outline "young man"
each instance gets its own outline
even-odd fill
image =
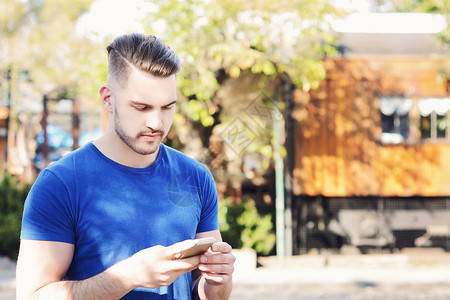
[[[117,38],[107,47],[109,62],[107,83],[99,89],[102,102],[109,115],[108,129],[102,137],[68,155],[41,172],[27,198],[24,211],[20,249],[17,267],[17,299],[189,299],[193,298],[208,299],[228,299],[231,290],[234,257],[228,244],[221,241],[217,216],[218,210],[217,195],[211,174],[200,163],[162,144],[172,124],[177,99],[176,86],[176,74],[180,68],[178,56],[157,37],[137,34],[128,34]],[[177,259],[177,254],[193,246],[193,238],[215,237],[217,241],[206,254]],[[202,274],[192,285],[191,271],[198,269]]]

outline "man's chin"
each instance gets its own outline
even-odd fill
[[[137,153],[141,155],[147,156],[148,155],[152,155],[158,152],[159,151],[160,143],[161,142],[153,143],[152,144],[152,145],[145,147],[145,146],[134,149],[133,150]]]

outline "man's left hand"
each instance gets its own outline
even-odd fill
[[[210,284],[217,285],[221,285],[226,284],[232,281],[232,274],[234,270],[234,266],[235,258],[232,252],[232,248],[228,243],[224,242],[217,242],[212,245],[209,251],[208,251],[200,257],[200,264],[198,267],[206,281]]]

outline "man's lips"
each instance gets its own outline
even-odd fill
[[[164,136],[162,132],[154,132],[152,133],[141,133],[140,136],[146,138],[156,138]]]

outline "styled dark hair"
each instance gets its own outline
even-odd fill
[[[181,68],[179,59],[175,52],[160,39],[157,36],[135,33],[120,35],[107,47],[108,55],[108,74],[113,76],[117,83],[122,84],[126,82],[130,73],[132,66],[143,72],[159,77],[168,77],[178,72]]]

